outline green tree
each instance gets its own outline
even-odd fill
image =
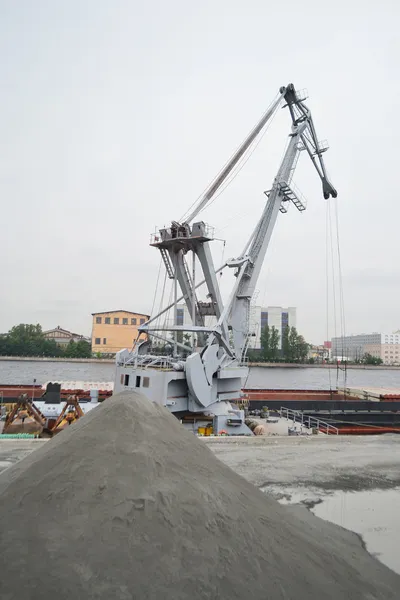
[[[84,340],[80,340],[77,342],[71,339],[64,351],[64,356],[70,358],[90,358],[92,354],[91,347],[90,343]]]
[[[91,345],[88,341],[83,340],[79,340],[76,345],[76,356],[79,358],[89,358],[92,356],[92,352]]]
[[[54,339],[50,340],[49,339],[45,339],[43,344],[42,347],[42,355],[50,357],[60,357],[63,355],[63,351],[61,347],[58,345]]]
[[[91,345],[87,342],[81,339],[77,344],[74,342],[70,342],[65,350],[52,339],[46,339],[43,334],[42,327],[38,324],[20,324],[15,326],[6,334],[0,336],[0,355],[21,356],[37,356],[58,357],[62,356],[71,357],[80,357],[85,358],[91,356]]]
[[[289,346],[289,327],[285,327],[282,331],[282,355],[283,359],[287,362],[289,362],[290,349]]]
[[[273,362],[277,360],[279,355],[279,342],[280,338],[278,330],[273,326],[270,328],[267,324],[263,329],[261,333],[261,353],[262,359],[266,361]]]
[[[268,325],[267,325],[262,329],[260,338],[261,346],[261,354],[263,361],[268,360],[269,353],[270,351],[270,337],[271,339],[270,329]]]
[[[44,344],[45,340],[40,324],[20,324],[11,328],[8,334],[8,339],[9,345],[12,355],[25,356],[39,356],[43,354]]]
[[[369,365],[381,365],[383,362],[381,358],[380,357],[376,357],[368,353],[365,353],[363,359],[362,363]]]
[[[297,331],[295,327],[291,327],[289,328],[288,339],[288,357],[287,357],[289,362],[293,362],[295,361],[297,356],[298,340],[298,335]]]
[[[299,335],[295,327],[288,327],[283,331],[282,340],[282,354],[286,362],[304,362],[307,358],[309,350],[309,344],[305,340],[303,336]]]
[[[75,341],[74,340],[70,340],[63,353],[64,357],[73,358],[77,357],[76,356],[76,347],[77,345]]]
[[[310,345],[307,343],[302,335],[298,335],[297,338],[296,346],[295,359],[296,360],[300,362],[305,362],[308,356]]]
[[[0,336],[0,355],[3,356],[9,356],[10,354],[10,347],[8,335],[4,334]]]

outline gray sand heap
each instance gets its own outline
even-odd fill
[[[29,456],[0,475],[0,549],[1,555],[0,596],[1,600],[83,600],[87,599],[106,600],[192,600],[203,599],[228,600],[382,599],[400,598],[400,577],[368,555],[357,536],[308,515],[300,519],[222,464],[202,442],[186,431],[167,410],[151,403],[139,394],[125,392],[115,396]]]

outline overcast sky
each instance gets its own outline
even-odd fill
[[[318,136],[329,141],[330,149],[324,158],[332,181],[337,188],[347,333],[390,331],[400,328],[399,205],[398,182],[400,11],[398,1],[363,2],[359,0],[266,2],[262,0],[147,1],[117,0],[0,0],[0,121],[1,250],[0,269],[0,333],[21,322],[40,322],[45,329],[58,325],[81,333],[91,333],[91,312],[124,309],[146,313],[151,310],[159,263],[159,253],[147,244],[153,228],[180,217],[218,171],[270,103],[282,85],[293,82],[298,89],[307,88]],[[308,200],[307,212],[279,215],[258,285],[257,304],[297,306],[298,330],[310,341],[320,344],[326,337],[326,297],[325,238],[326,208],[317,174],[303,155],[294,180]],[[289,113],[281,110],[257,149],[233,183],[203,215],[226,242],[224,257],[221,242],[214,242],[215,262],[239,253],[256,222],[280,162],[290,128]],[[228,275],[223,276],[224,292],[229,289]],[[335,333],[331,309],[329,335]]]

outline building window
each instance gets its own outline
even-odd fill
[[[131,325],[136,325],[137,323],[137,319],[135,318],[131,318]]]
[[[111,321],[110,317],[106,317],[105,320],[105,324],[110,324],[111,322]]]
[[[125,325],[128,325],[128,318],[123,318],[122,322],[124,326]]]
[[[144,324],[145,323],[145,319],[144,318],[140,318],[140,324]]]
[[[117,317],[115,318],[114,319],[114,324],[119,324],[119,318]]]
[[[140,387],[141,376],[136,376],[136,383],[135,387]]]
[[[149,386],[150,378],[148,377],[143,377],[143,386],[144,388],[148,388]]]
[[[107,343],[107,339],[105,338],[103,338],[103,345],[106,345]]]
[[[100,317],[96,317],[96,324],[101,324],[102,322],[102,318]]]
[[[95,338],[95,345],[100,345],[101,341],[101,339],[99,338]]]
[[[124,379],[124,385],[127,386],[129,385],[129,374],[125,374]]]

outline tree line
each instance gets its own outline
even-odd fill
[[[261,333],[261,350],[248,350],[248,359],[253,362],[287,362],[291,363],[300,362],[304,362],[307,360],[310,346],[305,340],[303,336],[298,333],[296,327],[288,327],[283,330],[282,341],[280,345],[280,336],[279,332],[274,326],[270,327],[266,324]]]
[[[64,347],[57,344],[54,339],[48,339],[44,336],[41,325],[25,324],[21,324],[11,328],[7,334],[0,335],[0,356],[32,356],[76,358],[90,358],[92,355],[91,344],[83,339],[76,342],[72,340]]]

